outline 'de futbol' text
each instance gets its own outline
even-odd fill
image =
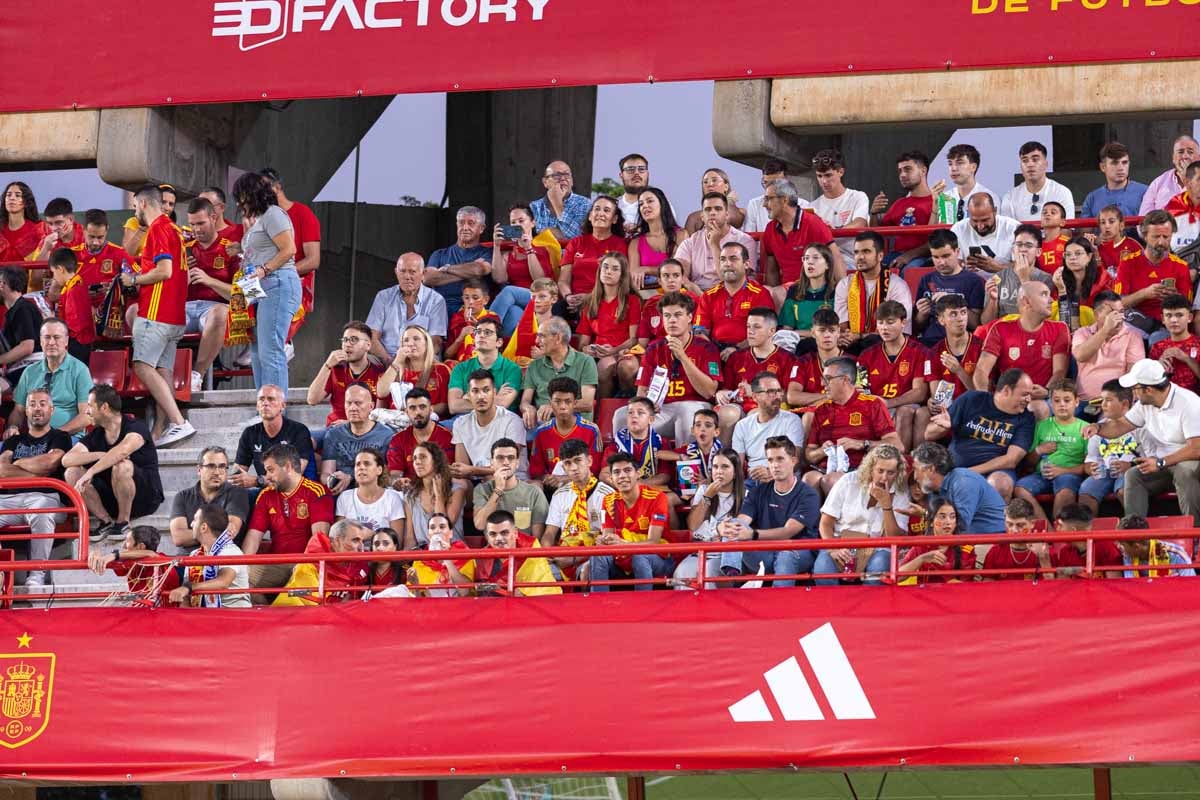
[[[1193,6],[1200,5],[1200,0],[971,0],[971,14],[976,15],[998,13],[1023,13],[1047,8],[1051,11],[1065,11],[1079,8],[1084,10],[1093,11],[1109,8],[1121,8],[1126,9],[1167,7],[1172,5]]]

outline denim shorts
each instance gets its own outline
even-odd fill
[[[1125,481],[1125,474],[1123,473],[1115,478],[1109,477],[1100,478],[1090,477],[1084,480],[1079,490],[1079,494],[1087,494],[1100,502],[1110,494],[1114,494],[1123,490]]]
[[[215,307],[223,304],[209,300],[188,300],[185,307],[186,314],[185,333],[189,334],[202,332],[209,312]]]
[[[1043,494],[1056,494],[1061,491],[1066,490],[1078,493],[1083,481],[1082,476],[1073,474],[1062,474],[1052,480],[1046,478],[1039,473],[1035,473],[1022,478],[1016,483],[1017,487],[1023,489],[1036,496]]]

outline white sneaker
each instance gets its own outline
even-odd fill
[[[234,361],[235,366],[245,368],[250,367],[252,363],[250,346],[247,345],[236,357]]]
[[[289,342],[285,344],[285,353],[286,361],[289,362],[294,358],[295,354],[295,350],[293,344]]]
[[[172,425],[166,429],[161,437],[153,442],[156,447],[164,447],[186,439],[194,435],[197,431],[192,424],[185,420],[182,424],[176,425]]]
[[[191,371],[191,390],[194,394],[203,390],[203,375],[196,371]]]
[[[27,575],[24,586],[28,589],[36,589],[40,590],[46,586],[46,575],[45,571],[30,571]]]

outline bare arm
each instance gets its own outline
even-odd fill
[[[297,254],[301,256],[295,263],[295,267],[298,275],[302,276],[315,271],[320,267],[320,241],[309,241],[304,243],[302,252]]]
[[[997,363],[997,358],[995,354],[988,352],[982,352],[977,363],[977,365],[972,377],[975,389],[982,391],[988,391],[991,373]]]
[[[6,352],[0,355],[0,365],[6,365],[17,362],[31,355],[34,350],[34,343],[32,339],[25,339]]]
[[[971,471],[986,475],[997,470],[1010,469],[1016,469],[1027,452],[1022,448],[1010,445],[1004,455],[998,456],[980,464],[970,467]]]
[[[884,401],[888,408],[893,408],[909,404],[920,404],[924,403],[928,396],[928,386],[926,382],[923,378],[914,378],[911,389],[898,397]]]

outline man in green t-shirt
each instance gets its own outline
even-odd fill
[[[466,398],[469,374],[480,369],[488,370],[494,378],[496,389],[496,406],[515,411],[519,400],[522,378],[521,370],[518,365],[500,354],[501,341],[498,322],[493,319],[485,318],[474,325],[474,357],[457,364],[452,371],[448,388],[448,403],[450,415],[469,413],[473,410],[470,401]]]
[[[491,445],[491,464],[495,470],[493,480],[478,484],[473,491],[474,522],[477,529],[483,530],[490,515],[497,510],[506,510],[514,515],[515,528],[540,540],[549,509],[548,503],[540,485],[518,480],[517,476],[520,454],[518,444],[509,438],[500,438]]]
[[[1075,416],[1078,399],[1075,383],[1065,377],[1050,381],[1047,388],[1054,415],[1037,423],[1031,448],[1023,462],[1035,470],[1018,481],[1014,489],[1014,496],[1024,498],[1032,504],[1039,519],[1047,519],[1044,511],[1036,500],[1036,495],[1053,493],[1053,516],[1056,517],[1062,508],[1077,501],[1077,494],[1085,476],[1084,462],[1087,452],[1087,441],[1082,432],[1086,423]]]
[[[520,410],[525,426],[531,431],[554,416],[550,404],[549,384],[554,378],[567,377],[574,379],[582,389],[575,410],[588,420],[592,420],[595,402],[598,377],[596,360],[570,347],[571,329],[566,321],[554,316],[537,333],[537,344],[541,349],[542,355],[536,358],[527,366],[524,378]]]

